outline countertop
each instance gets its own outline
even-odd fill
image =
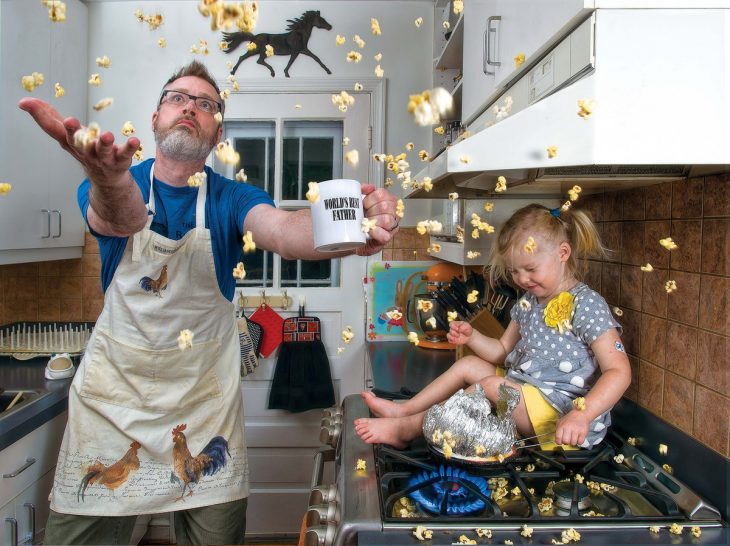
[[[53,380],[45,379],[44,372],[48,357],[36,358],[25,361],[17,360],[11,357],[0,357],[0,385],[6,390],[18,390],[22,389],[39,391],[41,395],[34,401],[12,411],[7,415],[0,414],[0,450],[4,449],[21,438],[67,409],[68,390],[73,379]]]

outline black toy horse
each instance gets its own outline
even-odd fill
[[[273,69],[266,61],[266,46],[270,45],[273,49],[275,55],[292,55],[284,71],[285,75],[289,77],[288,70],[300,54],[304,54],[314,59],[328,74],[332,73],[321,61],[317,56],[308,49],[307,44],[314,27],[331,30],[332,26],[321,16],[319,11],[305,11],[301,17],[288,21],[287,33],[281,34],[270,34],[266,33],[254,34],[247,32],[223,33],[224,38],[228,43],[228,47],[224,52],[229,53],[238,47],[242,42],[252,42],[256,45],[256,49],[247,52],[241,56],[231,71],[231,75],[235,73],[241,63],[248,58],[256,55],[260,56],[257,63],[266,66],[274,78],[275,74]]]

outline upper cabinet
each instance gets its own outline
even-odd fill
[[[0,133],[0,181],[12,184],[11,193],[0,197],[0,264],[50,260],[77,257],[81,255],[84,239],[84,224],[77,205],[76,188],[85,175],[79,164],[39,127],[27,113],[18,108],[18,101],[27,95],[51,103],[64,117],[75,116],[85,123],[87,103],[87,7],[78,0],[67,0],[66,22],[50,22],[47,10],[41,3],[24,0],[3,0],[0,6],[0,106],[3,129]],[[29,92],[21,86],[21,78],[34,72],[43,73],[44,83]],[[55,97],[54,83],[59,83],[66,90],[63,97]]]
[[[465,17],[463,67],[464,81],[462,95],[462,119],[466,121],[472,117],[484,104],[495,88],[497,67],[489,64],[490,59],[497,59],[497,33],[497,8],[498,0],[472,0],[465,9],[469,11]]]

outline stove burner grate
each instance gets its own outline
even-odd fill
[[[486,479],[472,475],[459,468],[440,465],[437,471],[423,471],[411,477],[408,483],[408,488],[414,490],[408,495],[426,511],[436,514],[444,514],[452,516],[473,514],[482,511],[486,505],[485,499],[489,498],[490,492]]]

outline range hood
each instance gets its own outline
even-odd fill
[[[486,110],[467,125],[471,136],[447,148],[414,178],[421,180],[428,175],[435,183],[432,192],[414,191],[408,197],[444,198],[454,191],[464,198],[497,198],[528,194],[535,197],[555,197],[578,183],[588,194],[608,188],[614,190],[730,170],[730,9],[597,9],[565,38],[491,97]],[[578,116],[578,100],[594,100],[595,108],[588,120]],[[509,96],[513,105],[508,117],[497,121],[492,106],[503,105]],[[509,190],[498,194],[493,190],[498,176],[506,177]],[[550,159],[546,153],[549,146],[557,147],[557,155]]]

